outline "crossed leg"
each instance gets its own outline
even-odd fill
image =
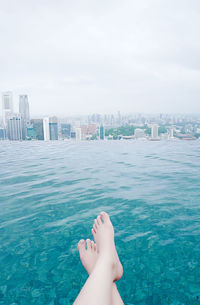
[[[108,214],[103,212],[95,219],[92,231],[96,244],[88,240],[86,241],[87,245],[87,250],[86,248],[85,241],[81,240],[78,245],[81,260],[83,265],[87,271],[89,275],[89,277],[75,301],[73,305],[124,305],[124,304],[120,296],[115,283],[113,282],[120,279],[123,273],[123,269],[118,257],[115,246],[114,239],[114,230]]]
[[[94,269],[95,266],[97,261],[98,257],[97,247],[95,243],[89,239],[87,239],[85,243],[85,240],[80,240],[78,244],[78,248],[80,256],[81,261],[84,267],[88,273],[90,275]],[[119,293],[116,285],[114,281],[112,285],[112,293],[111,291],[112,296],[112,300],[111,304],[114,305],[124,305],[124,304]],[[87,244],[87,248],[86,246]]]

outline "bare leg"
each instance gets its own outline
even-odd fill
[[[93,270],[90,275],[78,296],[73,305],[112,305],[112,297],[113,281],[120,279],[123,273],[123,269],[118,257],[115,247],[114,238],[114,230],[108,214],[107,215],[104,211],[95,221],[92,231],[97,247],[99,254],[98,259]]]
[[[98,257],[97,248],[95,243],[89,239],[87,239],[86,242],[86,244],[84,240],[80,240],[78,244],[78,248],[80,256],[81,261],[84,267],[90,276],[95,266],[98,259]],[[112,293],[111,291],[112,297],[112,305],[124,305],[124,304],[118,291],[115,283],[113,283],[112,286]],[[87,244],[87,249],[86,247]]]
[[[113,284],[112,293],[112,305],[124,305],[123,301],[118,291],[117,286],[114,282]]]

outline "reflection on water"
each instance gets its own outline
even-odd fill
[[[0,265],[1,269],[0,284],[0,304],[9,305],[30,305],[34,304],[61,305],[72,304],[87,276],[79,260],[76,244],[80,238],[91,238],[91,228],[94,218],[102,210],[109,212],[115,228],[117,248],[124,267],[124,276],[117,285],[126,304],[157,304],[200,304],[200,157],[200,147],[197,141],[192,143],[184,142],[108,142],[44,142],[0,143],[0,206]]]

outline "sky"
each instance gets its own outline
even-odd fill
[[[17,112],[18,94],[28,94],[29,98],[31,114],[36,115],[58,115],[62,116],[82,114],[101,113],[115,113],[119,110],[123,113],[200,113],[200,0],[103,0],[99,1],[89,0],[38,0],[0,0],[0,93],[7,91],[13,91],[15,108]]]

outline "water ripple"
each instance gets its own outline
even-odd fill
[[[124,267],[124,277],[119,282],[118,286],[125,303],[138,305],[145,304],[185,304],[198,305],[200,297],[200,276],[199,272],[200,250],[200,182],[199,176],[200,162],[200,143],[196,141],[192,143],[177,141],[160,142],[120,141],[84,142],[78,143],[74,141],[52,142],[30,142],[12,143],[6,142],[0,146],[0,166],[1,170],[0,181],[0,265],[1,269],[0,286],[0,304],[8,305],[13,304],[52,304],[65,305],[72,304],[80,288],[87,276],[83,271],[77,252],[77,241],[82,238],[92,238],[91,231],[94,217],[103,209],[110,214],[115,228],[117,249]]]

